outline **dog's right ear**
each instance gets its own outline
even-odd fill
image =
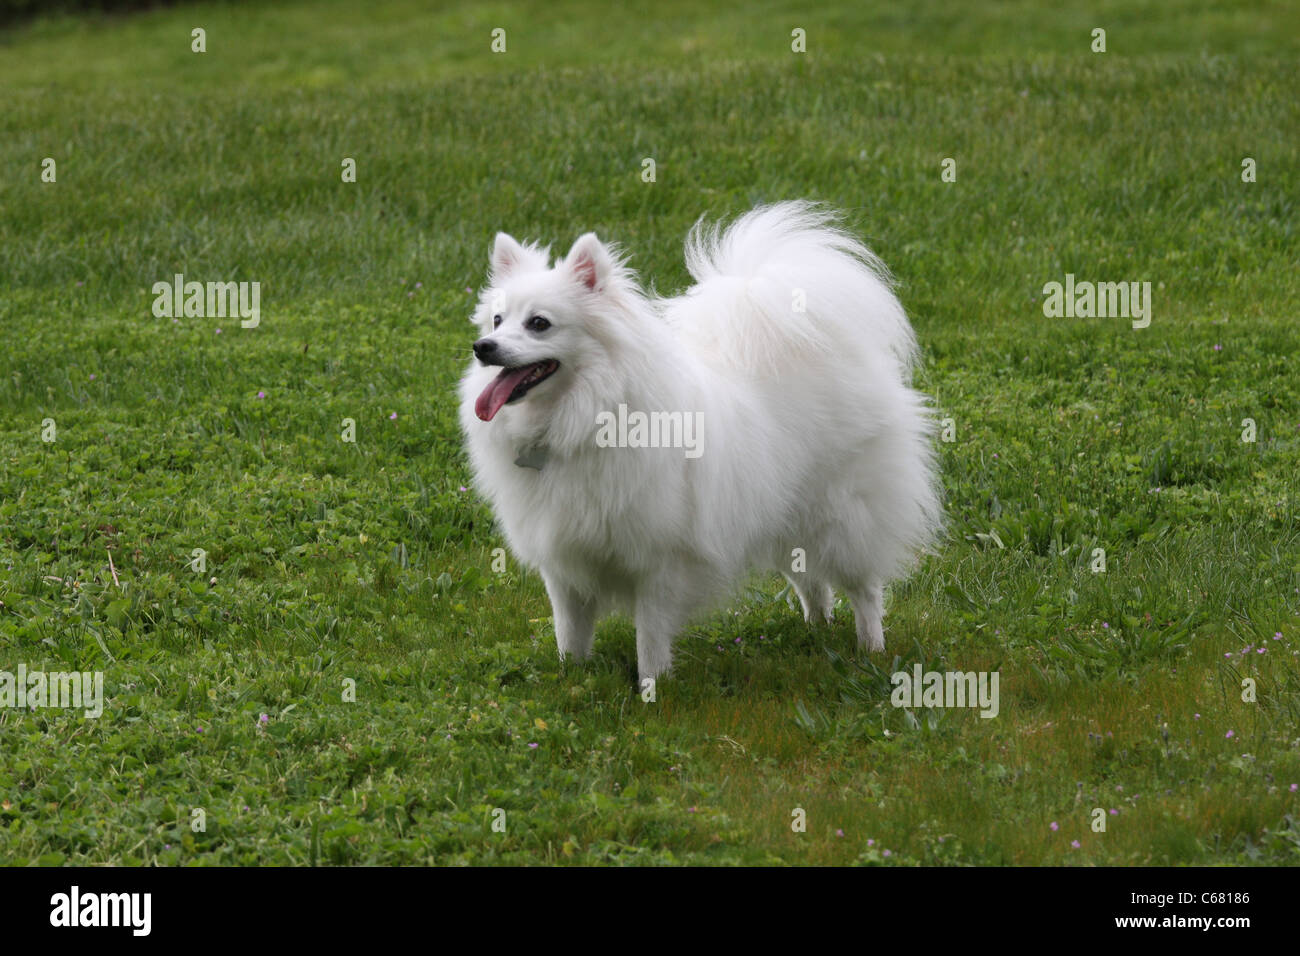
[[[527,254],[523,246],[512,237],[500,231],[496,236],[491,257],[492,279],[497,280],[503,279],[520,266]]]

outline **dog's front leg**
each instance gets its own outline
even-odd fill
[[[674,641],[692,613],[708,593],[711,578],[703,568],[684,568],[675,572],[656,575],[639,586],[636,597],[635,610],[636,637],[639,680],[656,679],[669,671],[672,665]]]
[[[544,580],[553,609],[553,620],[559,654],[562,659],[584,660],[590,656],[593,647],[596,610],[596,601],[594,597],[583,594],[565,583],[543,573]]]
[[[673,642],[683,622],[676,608],[659,604],[644,598],[638,598],[635,619],[637,656],[639,683],[642,687],[647,679],[657,679],[668,672],[672,665]]]

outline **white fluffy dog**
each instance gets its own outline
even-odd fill
[[[517,558],[540,572],[550,597],[560,656],[583,658],[591,653],[597,617],[619,606],[634,614],[639,677],[653,679],[671,667],[674,640],[691,615],[721,597],[752,565],[781,571],[795,588],[808,621],[830,620],[836,586],[853,604],[859,647],[883,651],[883,590],[934,539],[942,519],[926,399],[909,385],[917,342],[883,267],[861,242],[835,226],[835,216],[807,202],[787,202],[756,208],[725,229],[697,224],[686,242],[686,261],[696,284],[679,297],[648,297],[618,253],[589,233],[578,239],[566,257],[551,266],[548,251],[498,233],[491,259],[491,280],[473,317],[482,332],[461,385],[461,419],[477,487],[488,498]]]

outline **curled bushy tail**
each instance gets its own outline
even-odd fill
[[[723,352],[750,366],[769,366],[789,357],[790,351],[843,354],[859,347],[883,350],[894,359],[904,380],[909,379],[918,346],[903,309],[892,291],[888,270],[862,242],[838,226],[839,216],[825,207],[805,201],[787,201],[755,208],[725,228],[719,223],[696,222],[687,239],[685,255],[688,269],[698,284],[689,294],[697,308],[689,308],[687,321]]]

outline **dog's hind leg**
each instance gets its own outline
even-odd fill
[[[883,629],[883,587],[880,583],[870,582],[864,588],[846,589],[854,610],[858,647],[871,652],[882,652],[885,648]]]
[[[807,573],[788,573],[784,575],[798,597],[802,607],[805,621],[811,624],[816,623],[831,622],[833,618],[834,593],[830,585],[822,581],[810,580]]]
[[[597,602],[593,596],[584,595],[566,584],[544,574],[543,576],[552,605],[554,626],[558,650],[562,659],[582,660],[589,657],[593,648]]]

